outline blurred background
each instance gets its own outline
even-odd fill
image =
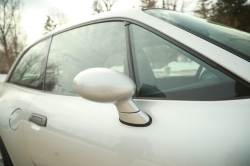
[[[212,21],[237,29],[250,33],[250,0],[73,0],[69,1],[63,0],[0,0],[0,75],[7,74],[13,63],[20,52],[27,46],[43,35],[60,27],[67,24],[71,24],[79,22],[87,17],[105,12],[137,7],[152,8],[164,8],[181,12]]]

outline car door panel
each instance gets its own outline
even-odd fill
[[[24,127],[27,152],[31,157],[33,162],[37,165],[114,165],[184,165],[188,164],[199,165],[222,165],[231,159],[226,155],[232,153],[235,155],[232,162],[237,162],[237,152],[244,153],[246,156],[250,153],[245,148],[250,146],[249,142],[250,136],[249,128],[250,124],[249,99],[243,100],[210,102],[212,101],[202,101],[198,102],[192,101],[143,100],[139,99],[134,100],[140,108],[152,117],[153,121],[151,125],[147,127],[135,127],[127,126],[119,122],[117,111],[115,106],[111,104],[101,104],[88,101],[79,97],[54,95],[52,94],[40,94],[30,105],[25,115],[25,120]],[[28,120],[29,116],[33,111],[48,117],[47,126],[40,129],[39,131],[32,129],[31,124]],[[237,105],[241,105],[241,110],[238,110]],[[54,103],[61,103],[57,105]]]
[[[14,165],[20,165],[31,166],[32,164],[29,156],[25,153],[22,152],[25,151],[25,147],[23,133],[23,120],[24,114],[27,108],[31,101],[35,99],[40,90],[42,90],[44,75],[45,65],[44,67],[45,58],[48,52],[48,47],[50,43],[51,38],[49,38],[29,47],[21,53],[17,61],[10,72],[6,82],[4,84],[1,91],[0,102],[1,103],[0,108],[0,124],[1,136],[3,140],[11,158]]]
[[[114,153],[112,150],[112,145],[117,141],[116,136],[105,132],[111,130],[111,133],[116,133],[117,127],[122,125],[118,119],[118,114],[115,106],[108,104],[98,104],[83,99],[79,97],[48,94],[40,94],[29,107],[26,113],[24,129],[28,154],[31,155],[33,162],[37,165],[79,165],[83,164],[90,165],[101,165],[105,161],[107,165],[111,165],[115,159]],[[46,127],[41,127],[40,130],[36,130],[32,129],[31,124],[28,119],[31,113],[39,113],[40,115],[47,116],[47,123]],[[102,158],[103,160],[100,159],[96,160],[93,158]],[[54,105],[59,101],[60,105]],[[89,128],[85,128],[84,126],[89,126]]]
[[[152,100],[143,100],[139,99],[135,101],[143,111],[144,110],[150,114],[154,120],[152,125],[155,125],[156,129],[151,131],[151,134],[157,136],[158,140],[153,142],[160,142],[164,146],[157,152],[160,154],[164,154],[169,165],[183,165],[187,164],[194,165],[240,165],[240,163],[249,164],[249,159],[250,153],[249,149],[250,145],[248,139],[250,138],[249,125],[249,120],[250,115],[249,108],[250,104],[249,99],[224,101],[198,101]],[[239,105],[241,106],[239,111]]]
[[[30,102],[37,96],[38,92],[38,91],[25,88],[15,85],[8,83],[4,83],[1,93],[0,100],[1,105],[0,106],[0,130],[1,136],[11,158],[14,165],[24,165],[28,166],[32,164],[29,159],[29,157],[26,153],[22,153],[25,151],[25,147],[23,133],[23,119],[24,113]],[[19,123],[17,129],[13,130],[11,129],[9,121],[11,114],[18,109],[19,109],[21,114],[21,119],[16,123]]]

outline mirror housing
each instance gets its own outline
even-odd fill
[[[140,110],[138,106],[133,102],[132,97],[135,92],[136,87],[134,83],[130,78],[123,74],[119,72],[110,69],[104,68],[91,68],[81,72],[74,78],[73,83],[73,88],[76,93],[83,98],[91,101],[103,103],[111,103],[115,105],[118,111],[120,121],[124,124],[132,126],[142,127],[150,125],[152,121],[151,117],[144,112]]]

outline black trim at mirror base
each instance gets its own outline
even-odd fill
[[[152,118],[147,114],[149,117],[149,121],[145,124],[137,124],[129,123],[122,121],[119,117],[119,121],[124,124],[129,126],[138,127],[145,127],[149,126],[152,122]]]

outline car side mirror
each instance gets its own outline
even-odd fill
[[[75,92],[80,96],[85,99],[96,102],[105,103],[113,103],[116,107],[118,111],[119,117],[120,122],[127,125],[140,127],[144,127],[150,125],[152,121],[151,117],[144,112],[139,109],[132,99],[132,97],[135,92],[136,87],[134,83],[130,78],[123,74],[119,72],[110,69],[104,68],[91,68],[81,72],[74,78],[73,83],[73,87]]]

